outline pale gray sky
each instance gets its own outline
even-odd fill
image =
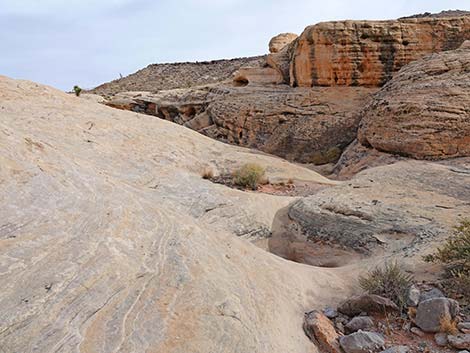
[[[68,90],[75,84],[89,88],[133,72],[152,63],[205,60],[257,55],[267,53],[267,44],[270,38],[280,32],[290,32],[301,33],[306,26],[322,21],[345,19],[390,19],[422,12],[437,12],[448,9],[470,10],[470,0],[356,0],[352,1],[336,0],[173,0],[0,0],[0,41],[2,48],[0,59],[0,74],[16,78],[24,78]]]

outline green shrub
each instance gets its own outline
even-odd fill
[[[233,173],[233,180],[234,184],[242,187],[249,188],[253,190],[257,189],[259,184],[265,180],[265,172],[264,168],[259,165],[253,163],[249,163],[244,165],[239,169]]]
[[[82,89],[77,85],[76,84],[73,88],[73,90],[75,93],[75,94],[77,97],[80,96]]]
[[[405,273],[395,261],[394,263],[387,263],[383,266],[379,266],[367,273],[367,275],[359,277],[359,283],[362,289],[371,294],[379,295],[388,298],[397,304],[402,311],[405,309],[407,300],[408,292],[413,282],[413,277]]]
[[[466,299],[470,299],[470,219],[462,220],[459,225],[455,227],[453,232],[442,247],[437,249],[435,253],[424,257],[424,261],[439,263],[444,265],[445,272],[445,276],[451,288],[457,292],[464,295]]]

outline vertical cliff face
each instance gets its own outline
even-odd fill
[[[421,18],[409,18],[391,21],[349,21],[327,22],[308,27],[293,44],[293,49],[290,58],[290,85],[303,87],[344,85],[349,86],[381,86],[390,79],[393,73],[398,71],[401,67],[430,53],[454,49],[458,48],[466,39],[470,39],[470,15],[460,17],[438,18],[425,17]]]

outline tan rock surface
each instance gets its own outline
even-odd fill
[[[373,100],[366,106],[361,114],[363,118],[358,133],[359,141],[364,145],[371,146],[378,150],[421,159],[439,159],[457,157],[470,156],[470,49],[465,48],[431,55],[410,64],[405,67],[375,95]]]
[[[277,35],[270,40],[269,45],[269,52],[271,53],[275,53],[279,52],[285,47],[295,40],[298,36],[297,34],[291,33],[282,33],[278,35]]]
[[[354,178],[335,187],[322,190],[314,195],[298,200],[285,209],[279,211],[273,225],[273,233],[269,241],[269,247],[271,251],[284,257],[299,262],[328,267],[337,267],[353,263],[357,263],[358,259],[375,258],[381,263],[386,260],[400,259],[400,263],[408,265],[414,270],[418,268],[429,270],[429,264],[423,264],[422,256],[433,251],[437,245],[444,240],[463,216],[470,214],[470,164],[460,164],[456,159],[447,165],[428,162],[408,160],[385,166],[368,169],[358,174]]]
[[[291,177],[325,183],[329,182],[315,173],[274,158],[217,142],[188,129],[150,116],[112,109],[41,85],[0,77],[0,287],[0,344],[4,352],[164,352],[168,353],[207,352],[318,352],[301,330],[304,310],[335,302],[348,292],[339,272],[291,263],[270,254],[235,236],[256,237],[270,227],[275,213],[294,199],[233,190],[200,178],[201,168],[209,165],[217,171],[251,161],[265,165],[269,178],[280,179]]]
[[[387,21],[341,21],[320,23],[306,28],[294,43],[294,49],[290,58],[290,84],[294,86],[312,86],[317,85],[324,86],[345,85],[352,86],[356,85],[377,86],[382,85],[391,78],[392,74],[398,71],[401,67],[430,53],[458,48],[466,39],[470,39],[470,15],[461,17],[411,18]]]

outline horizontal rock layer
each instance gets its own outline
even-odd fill
[[[434,54],[409,64],[405,67],[375,95],[370,104],[366,105],[361,114],[362,120],[358,135],[359,140],[363,145],[370,146],[378,150],[421,159],[439,159],[457,157],[470,156],[470,48],[465,48]]]
[[[470,16],[444,18],[416,18],[386,21],[341,21],[320,23],[306,28],[304,32],[291,45],[291,53],[288,58],[290,65],[290,85],[295,86],[326,86],[343,85],[354,86],[358,85],[373,86],[380,86],[390,79],[395,72],[405,65],[430,53],[458,48],[466,39],[470,39]],[[284,66],[279,63],[275,66]]]
[[[117,95],[108,102],[109,105],[146,113],[187,126],[215,139],[243,146],[256,148],[262,151],[300,162],[320,164],[336,161],[345,147],[355,138],[360,118],[358,113],[374,89],[360,87],[352,88],[345,87],[305,89],[279,85],[234,87],[227,85],[218,85],[213,87],[185,90],[177,90],[162,92],[157,94],[126,92]]]

